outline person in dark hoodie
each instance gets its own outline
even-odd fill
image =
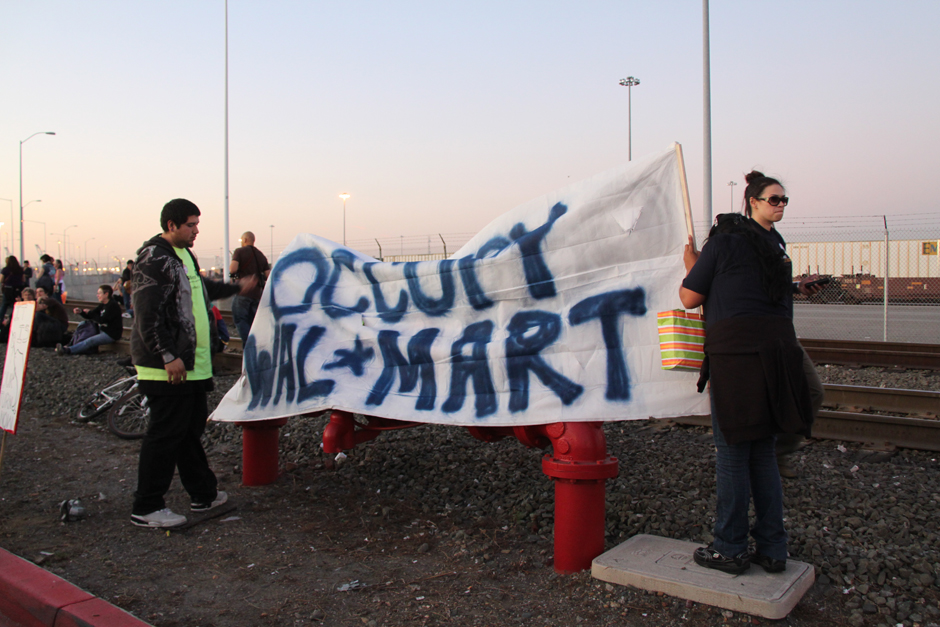
[[[769,572],[783,572],[786,567],[788,536],[783,523],[783,495],[775,448],[776,433],[808,435],[813,417],[810,384],[804,366],[805,353],[798,342],[793,325],[792,293],[815,294],[821,288],[792,282],[792,270],[784,241],[773,225],[782,219],[788,199],[780,182],[754,170],[746,176],[744,200],[746,217],[736,213],[718,216],[700,255],[693,250],[691,238],[683,256],[688,274],[680,287],[679,298],[688,310],[703,305],[706,324],[705,356],[699,390],[710,380],[712,424],[717,466],[717,506],[713,543],[697,549],[692,556],[698,565],[734,574],[742,573],[754,562]],[[748,512],[752,494],[756,515],[754,526],[749,528]],[[756,544],[754,551],[748,549],[748,532]]]
[[[256,284],[256,277],[247,277],[236,284],[227,284],[202,278],[196,257],[190,251],[198,232],[200,211],[194,203],[184,199],[175,199],[164,205],[160,219],[163,232],[141,246],[133,272],[132,304],[135,315],[131,338],[131,356],[138,373],[139,388],[146,396],[152,417],[140,451],[137,488],[135,492],[131,521],[134,525],[155,528],[175,527],[186,523],[186,517],[167,509],[164,498],[177,468],[182,485],[190,495],[192,512],[205,512],[226,503],[228,494],[219,490],[200,440],[208,418],[207,392],[212,390],[211,347],[215,345],[216,325],[210,310],[210,301],[250,291]]]
[[[120,306],[112,299],[113,291],[111,285],[100,285],[97,291],[98,306],[91,310],[74,307],[72,312],[97,324],[99,332],[95,335],[69,346],[56,343],[55,352],[60,355],[76,355],[96,352],[97,347],[115,342],[120,339],[123,332],[123,326]]]

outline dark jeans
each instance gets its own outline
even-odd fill
[[[217,497],[217,480],[210,467],[200,439],[204,431],[208,417],[207,395],[197,382],[187,382],[185,393],[170,395],[146,394],[151,414],[150,424],[141,446],[138,474],[138,483],[132,513],[136,515],[146,515],[166,507],[164,497],[171,484],[175,469],[179,470],[180,481],[189,494],[192,502],[211,502]]]
[[[726,442],[715,418],[714,400],[712,403],[712,423],[714,443],[716,447],[717,490],[716,518],[713,547],[724,556],[735,556],[748,549],[749,518],[748,513],[750,501],[753,496],[756,518],[754,526],[750,528],[750,535],[755,539],[757,552],[779,560],[786,560],[788,538],[783,521],[783,498],[781,481],[777,464],[774,436],[730,445]]]
[[[122,293],[123,301],[126,313],[133,315],[133,310],[132,305],[131,294],[127,292],[122,289]]]
[[[232,301],[232,311],[233,319],[240,337],[244,343],[247,339],[258,308],[259,302],[247,297],[236,295]]]

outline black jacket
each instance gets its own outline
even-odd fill
[[[132,295],[134,322],[131,338],[131,354],[134,365],[156,368],[161,368],[177,358],[181,358],[187,371],[194,368],[197,337],[193,314],[192,291],[184,265],[169,242],[158,234],[146,242],[139,250],[132,277],[134,288]],[[211,336],[210,347],[217,347],[217,325],[211,313],[210,301],[230,296],[240,292],[238,286],[201,278]],[[187,253],[192,256],[197,272],[199,268],[198,262],[187,248]]]
[[[98,324],[99,330],[105,333],[113,339],[120,340],[123,332],[123,322],[121,308],[112,297],[107,304],[100,304],[86,313],[83,311],[80,315],[84,318],[93,321]]]
[[[733,444],[762,438],[779,432],[809,435],[813,418],[807,378],[803,370],[803,350],[797,339],[790,319],[778,316],[728,317],[707,328],[704,350],[706,354],[698,384],[700,393],[709,379],[718,424],[727,442]]]

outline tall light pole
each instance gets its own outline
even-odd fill
[[[640,80],[634,77],[630,76],[619,81],[620,86],[628,86],[628,161],[632,161],[632,87],[640,84]]]
[[[271,236],[271,262],[272,264],[274,260],[274,256],[273,237],[274,225],[270,225],[271,232],[270,230]]]
[[[225,260],[231,260],[231,254],[229,246],[229,135],[228,70],[228,0],[225,0],[225,51],[224,110],[224,204],[223,227],[224,256],[221,263],[223,282],[229,282],[229,265]]]
[[[710,79],[709,0],[703,0],[703,153],[704,170],[703,175],[703,210],[706,227],[712,223],[712,193],[711,128]]]
[[[346,201],[350,196],[349,194],[344,192],[338,196],[343,200],[343,242],[344,248],[346,245]]]
[[[43,134],[50,135],[55,135],[55,132],[37,132],[24,139],[19,142],[19,191],[20,213],[20,227],[19,231],[20,241],[20,259],[22,259],[24,255],[23,226],[22,177],[22,148],[23,144],[34,136]]]
[[[730,193],[731,199],[731,211],[733,214],[734,210],[734,196],[733,187],[738,184],[734,181],[730,181],[729,180],[728,185],[731,189],[730,188],[731,195]]]

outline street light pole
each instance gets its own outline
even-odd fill
[[[29,220],[24,220],[24,222],[29,222],[42,224],[43,225],[44,233],[44,242],[43,253],[46,253],[47,251],[46,223],[41,221]]]
[[[270,225],[271,233],[271,263],[273,263],[274,259],[273,237],[274,225]]]
[[[19,142],[19,191],[20,213],[20,227],[19,231],[20,241],[20,258],[22,261],[24,254],[23,226],[22,177],[22,147],[24,143],[33,137],[40,134],[55,135],[55,132],[37,132],[24,139]]]
[[[734,210],[734,196],[733,187],[738,184],[734,181],[729,181],[728,185],[731,189],[731,211],[733,214]]]
[[[619,85],[628,87],[628,161],[632,161],[632,87],[640,84],[640,80],[631,76],[620,80]]]
[[[343,200],[343,242],[344,248],[346,245],[346,201],[350,196],[349,194],[344,192],[344,193],[338,196]]]

